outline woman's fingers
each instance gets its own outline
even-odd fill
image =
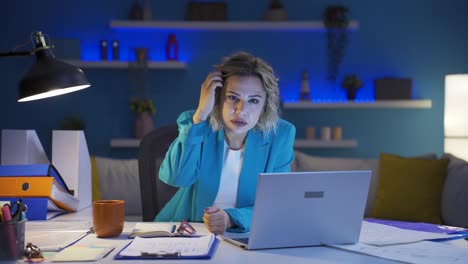
[[[219,208],[212,206],[214,207],[209,207],[205,208],[205,212],[203,217],[203,221],[206,227],[209,231],[213,233],[218,234],[224,233],[226,229],[226,221],[224,211],[219,209]]]
[[[206,78],[202,84],[200,96],[199,100],[199,104],[193,119],[195,124],[205,120],[211,112],[214,106],[215,100],[216,89],[223,86],[223,80],[221,72],[211,72]]]

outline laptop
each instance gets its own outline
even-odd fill
[[[249,233],[231,233],[227,232],[219,236],[229,242],[249,250],[323,245],[352,244],[358,242],[365,209],[372,171],[321,171],[315,172],[263,173],[259,175],[250,231]]]

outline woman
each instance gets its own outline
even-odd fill
[[[262,60],[244,52],[238,52],[227,58],[220,64],[216,66],[216,70],[208,75],[202,85],[198,108],[194,111],[186,111],[178,117],[179,135],[170,147],[160,168],[160,179],[166,183],[180,188],[174,196],[156,217],[155,221],[179,221],[183,219],[190,221],[203,221],[210,232],[218,234],[226,231],[235,232],[249,232],[258,174],[262,172],[290,172],[290,165],[293,160],[293,144],[295,136],[295,127],[288,122],[279,118],[279,91],[276,77],[272,68]]]

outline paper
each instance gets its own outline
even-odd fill
[[[88,221],[26,221],[25,243],[31,242],[36,245],[43,251],[58,251],[74,243],[89,234],[92,224]]]
[[[368,218],[364,221],[375,223],[387,225],[392,226],[399,228],[412,230],[429,232],[433,233],[437,233],[450,234],[462,231],[466,231],[467,229],[459,227],[448,226],[422,222],[409,222],[392,220],[371,218]]]
[[[25,241],[30,242],[39,247],[43,251],[58,251],[74,243],[82,238],[88,234],[88,232],[78,231],[50,231],[46,232],[42,231],[30,231],[25,233]]]
[[[444,238],[444,239],[452,237],[452,235],[434,233],[418,231],[411,230],[398,228],[381,224],[365,222],[364,220],[363,222],[360,235],[359,242],[374,245],[381,246],[416,242],[431,239],[439,239]]]
[[[53,257],[51,261],[64,261],[62,262],[71,261],[96,261],[101,259],[106,256],[106,255],[115,248],[109,247],[96,247],[76,246],[72,246],[65,249],[58,253]]]
[[[422,242],[381,247],[360,243],[349,245],[333,245],[333,247],[365,254],[375,256],[386,259],[400,261],[408,263],[423,264],[465,264],[468,258],[468,252],[466,249],[454,247],[446,244],[433,242],[424,241]]]
[[[65,221],[56,220],[52,221],[26,221],[26,232],[31,231],[67,231],[65,230],[74,231],[88,231],[93,227],[92,221],[84,220],[73,220]]]
[[[199,237],[170,237],[146,238],[136,237],[132,243],[119,254],[123,256],[136,257],[140,256],[144,253],[159,255],[179,253],[180,255],[185,257],[198,256],[204,256],[208,254],[215,237],[213,234]]]

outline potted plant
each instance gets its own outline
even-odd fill
[[[335,83],[338,75],[340,65],[342,61],[344,54],[344,50],[347,44],[347,29],[349,22],[347,16],[348,8],[344,6],[339,5],[333,6],[328,6],[325,10],[323,14],[323,22],[327,30],[327,55],[328,59],[327,72],[327,78],[330,82]]]
[[[271,3],[270,7],[265,15],[264,19],[268,21],[284,21],[288,20],[288,15],[284,9],[283,10],[283,6],[280,0],[273,0]]]
[[[80,117],[76,116],[68,116],[62,120],[60,124],[60,129],[63,130],[84,130],[86,126],[85,123]]]
[[[144,99],[133,98],[130,102],[130,110],[136,114],[134,126],[134,133],[136,138],[140,139],[154,128],[154,123],[152,117],[156,112],[156,110],[151,99],[143,98]]]
[[[357,74],[353,74],[349,75],[346,75],[343,79],[341,85],[341,87],[345,89],[348,101],[352,101],[355,99],[357,91],[363,86],[362,82]]]

